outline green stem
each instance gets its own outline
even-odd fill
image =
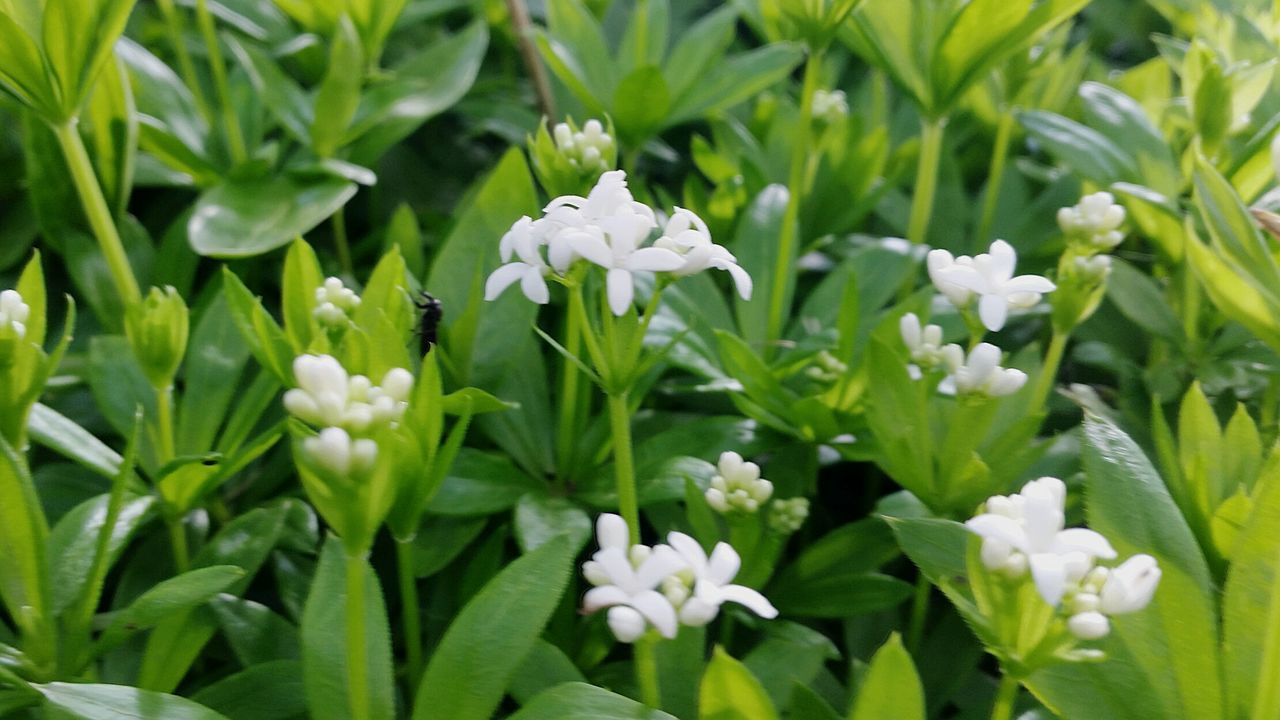
[[[1055,329],[1053,334],[1032,395],[1029,409],[1033,412],[1039,412],[1045,408],[1056,379],[1057,375],[1064,353],[1069,334]]]
[[[176,458],[176,448],[172,406],[173,390],[171,385],[164,388],[156,388],[157,411],[156,416],[157,430],[159,441],[158,449],[160,463],[166,463]]]
[[[635,672],[641,700],[647,706],[657,709],[661,708],[661,695],[656,652],[657,639],[650,632],[638,639],[634,646],[634,658]]]
[[[1005,108],[1001,112],[997,125],[996,134],[980,222],[978,227],[977,240],[984,245],[991,239],[992,227],[999,200],[1014,122],[1014,115],[1011,109]]]
[[[339,207],[331,219],[336,250],[343,273],[354,279],[354,265],[345,220],[345,207]]]
[[[918,160],[916,183],[912,201],[907,233],[908,240],[915,244],[921,244],[925,242],[934,203],[946,118],[931,119],[923,118],[921,124],[921,142]]]
[[[906,636],[906,645],[909,652],[913,655],[917,654],[923,637],[923,633],[927,618],[929,601],[932,587],[931,583],[924,573],[920,572],[917,577],[910,618]]]
[[[197,23],[206,47],[212,77],[220,108],[230,156],[234,164],[240,164],[247,159],[246,146],[235,105],[232,99],[224,62],[213,17],[208,8],[207,0],[196,0]]]
[[[77,128],[78,120],[74,119],[65,123],[51,126],[66,159],[71,176],[92,229],[97,239],[118,294],[126,309],[131,308],[140,303],[142,298],[139,286],[130,266],[127,254],[95,172],[90,158]]]
[[[787,313],[785,307],[787,286],[793,271],[793,257],[796,253],[799,210],[804,187],[805,173],[809,148],[813,101],[821,68],[821,50],[812,50],[807,57],[804,70],[798,121],[794,131],[788,183],[788,198],[783,217],[778,241],[779,246],[770,293],[766,329],[766,357],[771,354],[776,342],[781,336]]]
[[[111,539],[123,505],[127,472],[117,472],[113,478],[105,516],[98,535],[88,579],[84,588],[79,611],[73,616],[69,642],[84,644],[75,647],[69,655],[72,661],[71,674],[78,674],[82,668],[83,658],[78,656],[81,647],[88,647],[92,639],[90,635],[93,617],[98,605],[109,567],[108,557]]]
[[[631,544],[638,544],[640,540],[640,530],[638,502],[633,463],[629,405],[626,390],[619,393],[608,393],[607,400],[613,445],[615,473],[620,514],[628,525]]]
[[[214,118],[193,61],[184,39],[186,28],[184,20],[174,4],[173,0],[156,0],[164,22],[169,41],[173,48],[178,65],[179,73],[185,85],[190,89],[199,113],[208,123],[213,124]]]
[[[190,556],[186,531],[182,516],[175,516],[167,519],[168,528],[175,566],[178,573],[186,572],[190,566]]]
[[[557,442],[557,466],[559,478],[562,483],[567,483],[572,471],[574,450],[578,436],[578,417],[581,374],[576,364],[566,359],[562,359],[562,389],[559,405],[559,416]],[[582,313],[581,303],[574,303],[571,298],[567,314],[565,331],[564,346],[569,354],[580,357],[582,341],[584,319]]]
[[[423,669],[422,632],[419,613],[419,599],[416,575],[414,571],[413,550],[412,542],[396,542],[397,567],[402,613],[403,632],[406,650],[407,664],[407,686],[415,691]]]
[[[365,624],[365,575],[366,563],[364,553],[346,555],[346,595],[345,602],[346,638],[346,663],[351,716],[355,720],[368,720],[371,716]]]
[[[1008,720],[1012,719],[1019,686],[1019,681],[1011,675],[1003,673],[998,689],[990,720]]]

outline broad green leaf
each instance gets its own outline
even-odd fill
[[[567,585],[574,552],[567,538],[558,537],[511,563],[474,596],[455,618],[432,656],[415,697],[413,719],[487,720],[498,706],[514,674],[543,630]]]
[[[52,602],[47,553],[49,530],[24,457],[15,451],[5,438],[0,434],[0,596],[12,617],[28,617],[26,630],[36,632],[33,642],[45,641],[41,632],[52,620]]]
[[[1086,82],[1080,87],[1079,94],[1084,103],[1085,116],[1090,126],[1101,131],[1113,141],[1127,149],[1136,160],[1144,183],[1162,194],[1175,194],[1179,191],[1180,171],[1167,141],[1135,99],[1112,87],[1096,82]]]
[[[581,0],[562,0],[547,5],[547,26],[552,36],[566,47],[580,62],[580,80],[595,98],[607,98],[612,96],[617,80],[614,74],[614,65],[604,31],[599,22]]]
[[[910,3],[864,2],[851,16],[850,30],[854,40],[853,45],[869,62],[888,74],[925,109],[932,108],[931,94],[923,58],[933,39],[921,37],[925,27],[917,21]]]
[[[1206,160],[1198,159],[1193,177],[1196,206],[1207,227],[1215,248],[1227,255],[1238,270],[1247,273],[1255,285],[1272,291],[1280,285],[1280,271],[1268,243],[1231,185]]]
[[[911,594],[911,585],[894,577],[880,574],[844,571],[811,578],[797,584],[780,586],[772,592],[771,599],[785,615],[798,617],[843,618],[890,609],[904,602]]]
[[[1106,536],[1122,557],[1142,552],[1156,556],[1163,574],[1152,605],[1142,612],[1116,618],[1113,631],[1133,653],[1167,712],[1177,712],[1169,717],[1217,717],[1222,705],[1215,594],[1209,569],[1191,531],[1146,456],[1126,434],[1105,419],[1086,418],[1084,460],[1087,484],[1087,507],[1090,526]]]
[[[897,720],[925,720],[924,692],[911,657],[904,648],[899,635],[895,632],[873,657],[867,672],[859,688],[853,707],[849,716],[850,720],[878,720],[884,718],[893,718]]]
[[[682,97],[690,87],[697,83],[713,60],[722,56],[732,42],[734,26],[738,14],[735,6],[726,4],[700,18],[693,24],[683,31],[663,66],[664,75],[672,97]]]
[[[574,550],[581,550],[591,536],[593,527],[591,519],[582,508],[567,498],[547,496],[541,493],[530,493],[521,497],[515,506],[514,517],[515,536],[523,552],[529,552],[561,535],[568,537]]]
[[[234,400],[243,395],[240,380],[249,357],[250,351],[229,308],[225,293],[218,293],[205,307],[193,329],[183,370],[184,388],[177,414],[176,449],[179,454],[194,454],[206,452],[214,446],[217,435]]]
[[[674,100],[665,127],[706,116],[730,108],[755,96],[784,79],[803,59],[803,50],[798,44],[776,43],[733,56],[708,70],[700,82],[694,84],[681,96]]]
[[[1028,133],[1043,145],[1046,151],[1087,179],[1104,186],[1116,181],[1137,179],[1138,168],[1133,157],[1099,132],[1060,115],[1041,111],[1020,112],[1018,118]]]
[[[243,338],[260,365],[273,374],[278,382],[287,385],[293,385],[292,362],[301,349],[294,347],[283,330],[263,307],[260,298],[256,297],[230,269],[224,267],[222,274],[222,285],[228,306]]]
[[[320,158],[331,157],[339,148],[344,135],[357,110],[360,100],[365,64],[361,41],[355,26],[347,16],[343,16],[337,24],[335,33],[331,42],[328,68],[316,94],[313,121],[310,129],[311,147]]]
[[[237,258],[260,255],[285,245],[295,237],[305,234],[346,204],[358,189],[355,183],[331,176],[301,176],[281,175],[273,177],[228,179],[200,196],[188,225],[189,241],[194,251],[206,257]]]
[[[940,115],[946,112],[954,96],[961,92],[991,68],[992,61],[1001,57],[1012,42],[1020,42],[1031,39],[1014,35],[1014,31],[1031,9],[1032,0],[971,0],[962,5],[950,22],[932,63],[931,83],[933,87],[935,106],[931,109]]]
[[[60,114],[56,98],[47,82],[46,65],[33,38],[15,19],[4,13],[0,13],[0,87],[19,101],[49,120],[57,120]]]
[[[1215,251],[1205,246],[1194,233],[1188,231],[1186,246],[1187,258],[1209,297],[1223,314],[1244,326],[1273,349],[1280,349],[1280,304],[1270,289],[1259,287]]]
[[[101,77],[90,97],[83,114],[82,127],[87,129],[87,138],[96,172],[113,213],[118,216],[125,214],[133,183],[138,139],[138,115],[134,102],[126,66],[118,57],[112,57],[105,67]]]
[[[230,720],[286,720],[305,717],[306,709],[301,663],[295,660],[278,660],[254,665],[203,688],[192,696],[192,700],[224,714]]]
[[[732,657],[721,647],[717,646],[701,682],[699,720],[779,720],[778,712],[759,681],[746,666]]]
[[[321,288],[326,279],[315,251],[306,241],[299,237],[292,242],[286,254],[281,288],[283,325],[286,333],[295,347],[306,348],[310,345],[312,337],[313,312],[317,304],[316,291]]]
[[[773,621],[765,629],[766,637],[743,658],[743,663],[759,680],[774,704],[782,713],[792,710],[793,687],[810,685],[824,668],[827,662],[840,659],[840,653],[829,638],[817,631],[802,625],[785,621]]]
[[[190,700],[172,695],[119,685],[62,683],[56,682],[42,685],[32,685],[44,698],[46,706],[85,720],[230,720],[223,715]]]
[[[525,492],[539,493],[545,491],[541,483],[521,472],[505,457],[464,447],[459,453],[454,465],[428,507],[430,514],[457,516],[492,514],[512,507]]]
[[[1170,308],[1154,279],[1122,259],[1113,258],[1111,275],[1107,284],[1107,295],[1121,312],[1144,330],[1162,338],[1178,343],[1183,341],[1184,335],[1181,323]]]
[[[127,608],[112,614],[110,623],[99,642],[106,647],[121,641],[130,634],[153,627],[171,616],[201,605],[246,576],[245,570],[229,565],[218,565],[191,570],[153,586],[131,603]]]
[[[231,34],[223,36],[233,54],[241,65],[257,93],[262,96],[271,98],[268,109],[286,131],[296,140],[302,143],[310,142],[310,129],[313,123],[314,111],[311,98],[294,80],[287,75],[272,56],[252,43],[244,43]]]
[[[616,124],[620,138],[625,142],[637,145],[643,142],[661,126],[671,106],[671,95],[661,71],[657,66],[651,65],[637,68],[621,79],[614,94],[612,118]]]
[[[130,69],[138,112],[154,119],[154,127],[171,136],[194,158],[207,164],[209,156],[208,147],[210,130],[206,121],[198,111],[190,91],[175,72],[143,46],[125,37],[118,45],[120,57]]]
[[[523,705],[528,705],[533,699],[554,687],[567,683],[586,683],[583,674],[565,652],[555,645],[540,639],[535,644],[513,676],[508,690],[511,696]]]
[[[365,558],[348,558],[341,540],[331,535],[325,544],[306,604],[301,625],[303,672],[309,716],[317,720],[347,720],[354,716],[348,683],[348,667],[352,654],[347,633],[349,588],[347,564],[355,562],[362,575],[363,614],[365,671],[369,703],[365,717],[369,720],[390,720],[395,717],[394,686],[391,640],[385,606],[377,577]]]
[[[301,639],[297,627],[264,605],[227,594],[223,594],[211,601],[209,606],[218,620],[222,633],[239,661],[246,667],[279,660],[295,660],[300,658]]]
[[[100,495],[75,507],[60,519],[53,529],[48,539],[50,555],[53,560],[52,574],[53,612],[60,615],[79,598],[92,568],[99,535],[107,518],[109,495]],[[153,517],[156,503],[156,497],[149,495],[127,497],[119,512],[109,540],[106,563],[109,568],[120,555],[139,529]]]
[[[559,685],[540,694],[516,713],[510,716],[510,720],[676,720],[672,716],[658,710],[651,709],[633,700],[596,686],[574,682]]]
[[[775,293],[777,263],[784,263],[789,267],[794,267],[795,257],[783,258],[779,256],[779,239],[783,231],[784,217],[790,194],[785,186],[775,184],[767,187],[756,196],[739,222],[731,248],[741,265],[753,278],[753,301],[744,301],[735,294],[734,301],[735,314],[743,339],[758,352],[762,351],[766,340],[770,299]],[[786,286],[783,290],[783,308],[790,308],[795,282],[795,272],[785,274]]]

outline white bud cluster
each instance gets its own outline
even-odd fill
[[[341,279],[334,277],[329,277],[315,290],[316,306],[312,314],[322,326],[328,328],[341,328],[346,326],[352,313],[360,306],[361,298],[351,289],[346,287]]]
[[[21,296],[17,291],[8,289],[0,292],[0,337],[7,336],[14,339],[21,339],[25,337],[26,331],[26,323],[30,314],[30,308],[23,300]]]
[[[737,452],[723,452],[718,461],[718,474],[711,479],[711,486],[705,493],[706,500],[713,509],[721,513],[736,511],[747,513],[755,513],[773,494],[773,484],[760,476],[760,469],[757,464],[745,461]]]
[[[815,91],[812,103],[812,116],[828,124],[836,122],[849,114],[849,107],[846,94],[841,90],[831,90],[819,89]]]
[[[553,130],[553,135],[557,148],[573,167],[584,173],[604,172],[609,169],[605,159],[614,146],[614,140],[605,130],[601,122],[595,119],[590,119],[575,133],[567,123],[558,123]]]
[[[294,361],[294,374],[299,386],[284,393],[284,404],[287,410],[302,421],[315,426],[341,428],[354,435],[367,435],[386,427],[393,427],[403,417],[413,385],[413,376],[406,370],[397,367],[386,373],[380,385],[376,386],[364,375],[350,376],[335,358],[325,355],[302,355]]]
[[[956,344],[945,345],[941,350],[943,362],[949,373],[938,385],[939,392],[949,395],[966,396],[1001,397],[1016,393],[1025,383],[1028,377],[1022,370],[1000,367],[1002,352],[998,346],[983,342],[974,347],[966,357],[962,348]]]
[[[899,321],[900,335],[910,354],[912,362],[908,369],[913,379],[919,379],[922,375],[922,370],[931,370],[942,365],[944,361],[944,348],[942,327],[933,324],[922,326],[918,317],[913,313],[906,313]]]
[[[1107,251],[1113,249],[1123,241],[1124,235],[1119,229],[1126,216],[1125,209],[1114,202],[1114,196],[1108,192],[1097,192],[1083,197],[1075,206],[1061,208],[1057,214],[1057,221],[1064,233],[1073,238],[1077,238],[1094,251]]]
[[[1075,257],[1073,260],[1074,272],[1080,277],[1091,283],[1099,283],[1105,281],[1111,272],[1112,260],[1111,255],[1094,255],[1087,257]]]
[[[353,439],[349,433],[338,427],[328,427],[321,430],[316,436],[307,438],[302,441],[303,450],[308,461],[318,470],[330,475],[344,478],[361,477],[372,470],[377,460],[378,447],[375,441],[367,438]]]
[[[791,535],[798,531],[807,519],[810,512],[810,501],[804,497],[795,497],[787,499],[776,499],[770,506],[769,523],[771,530],[780,535]]]

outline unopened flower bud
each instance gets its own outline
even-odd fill
[[[800,529],[809,516],[810,508],[809,499],[802,497],[775,500],[772,504],[769,519],[770,528],[776,533],[783,535],[791,535]]]
[[[1130,558],[1109,573],[1100,593],[1100,603],[1102,612],[1111,615],[1131,613],[1145,608],[1154,595],[1161,577],[1161,571],[1154,557],[1141,553]]]
[[[848,115],[849,109],[846,94],[840,90],[830,90],[818,89],[814,94],[812,108],[812,114],[814,118],[828,124],[834,123]]]
[[[345,430],[335,427],[324,428],[317,436],[303,439],[303,448],[307,462],[319,472],[343,479],[349,479],[363,475],[373,468],[377,458],[377,445],[373,440],[365,439],[353,440]]]
[[[189,312],[184,300],[174,287],[167,286],[163,289],[153,287],[143,301],[129,310],[126,320],[126,332],[135,356],[148,380],[155,388],[168,388],[172,383],[186,351],[189,329]]]
[[[359,307],[361,299],[353,290],[346,288],[342,280],[336,277],[329,277],[324,282],[315,292],[317,304],[312,313],[321,326],[329,329],[342,328],[346,327],[354,310]]]
[[[1077,637],[1084,640],[1095,640],[1106,636],[1110,630],[1110,625],[1107,617],[1098,612],[1083,612],[1071,616],[1067,621],[1068,630]]]
[[[724,452],[720,457],[718,465],[718,474],[711,479],[711,487],[705,494],[708,504],[714,509],[722,513],[733,511],[753,513],[773,495],[773,484],[760,476],[760,467],[754,463],[744,461],[741,456],[733,452]]]
[[[1060,208],[1057,218],[1060,227],[1069,239],[1082,244],[1094,252],[1111,250],[1123,241],[1124,235],[1118,228],[1124,222],[1126,214],[1124,208],[1114,202],[1114,196],[1107,192],[1098,192],[1083,197],[1076,206]]]
[[[620,605],[609,608],[606,616],[608,624],[615,637],[622,643],[632,643],[639,639],[644,633],[647,627],[647,623],[643,616],[637,611],[627,606]]]

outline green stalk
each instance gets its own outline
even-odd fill
[[[108,557],[111,539],[123,505],[126,482],[129,472],[123,467],[113,478],[103,524],[99,531],[92,561],[78,612],[72,615],[69,642],[85,644],[75,648],[68,655],[72,663],[71,674],[79,674],[83,660],[79,655],[80,649],[89,645],[93,617],[99,601],[109,567]]]
[[[1052,336],[1031,400],[1029,408],[1033,413],[1046,406],[1056,378],[1064,353],[1069,334],[1055,329]]]
[[[413,559],[413,543],[397,541],[396,546],[397,569],[402,610],[402,620],[407,660],[406,674],[407,686],[415,690],[423,670],[423,657],[422,632],[419,614],[419,597]]]
[[[927,620],[928,609],[932,586],[930,581],[923,572],[918,572],[909,622],[906,637],[906,646],[909,652],[914,655],[918,652],[923,636],[924,627]]]
[[[921,244],[925,242],[934,204],[946,118],[931,119],[923,118],[921,125],[921,144],[918,159],[916,182],[910,213],[907,235],[908,240],[915,244]]]
[[[213,17],[208,8],[207,0],[196,0],[196,14],[198,26],[205,44],[215,88],[217,94],[230,155],[234,164],[239,164],[247,160],[247,151],[235,105],[232,99],[224,62]]]
[[[368,720],[371,716],[365,624],[365,554],[346,554],[346,605],[345,609],[348,683],[351,717],[355,720]]]
[[[173,389],[171,385],[165,388],[156,388],[157,410],[156,419],[159,445],[160,463],[166,463],[176,458],[176,448],[172,406]]]
[[[821,50],[811,50],[805,63],[797,129],[794,134],[788,181],[788,201],[785,208],[779,238],[779,249],[770,293],[766,329],[766,356],[771,354],[776,342],[781,336],[786,313],[786,287],[793,271],[792,258],[796,251],[800,203],[804,188],[805,173],[809,148],[813,101],[821,68]]]
[[[345,208],[340,206],[331,219],[335,245],[341,267],[344,273],[353,279],[355,275],[354,264],[345,222]]]
[[[612,438],[616,481],[620,514],[628,525],[631,544],[638,544],[640,540],[640,530],[638,502],[633,463],[629,404],[627,398],[627,391],[619,393],[607,393],[607,400]]]
[[[661,695],[656,652],[656,645],[657,639],[651,633],[647,633],[634,644],[634,658],[635,672],[641,700],[647,706],[657,709],[661,709]]]
[[[560,481],[566,484],[571,474],[573,454],[578,434],[578,417],[581,374],[576,365],[567,359],[562,359],[562,389],[559,401],[559,420],[557,430],[557,468]],[[570,300],[567,314],[564,343],[565,350],[572,355],[579,357],[581,352],[584,319],[580,302],[576,303]]]
[[[1014,113],[1008,108],[1002,110],[998,121],[991,162],[980,222],[978,227],[977,240],[984,245],[991,239],[991,233],[1005,171],[1011,137],[1014,124]]]
[[[1002,674],[991,716],[991,720],[1011,720],[1019,687],[1019,680],[1008,674]]]
[[[185,527],[182,516],[174,516],[166,519],[169,533],[175,566],[178,573],[186,572],[190,566],[190,555]]]
[[[157,4],[163,18],[167,35],[176,57],[180,76],[191,92],[199,113],[208,123],[213,124],[215,120],[191,56],[184,41],[185,23],[172,0],[157,0]]]
[[[130,266],[125,249],[85,146],[77,128],[78,119],[51,127],[65,156],[72,179],[91,227],[98,241],[117,292],[126,309],[134,307],[141,302],[142,298],[139,286]]]

